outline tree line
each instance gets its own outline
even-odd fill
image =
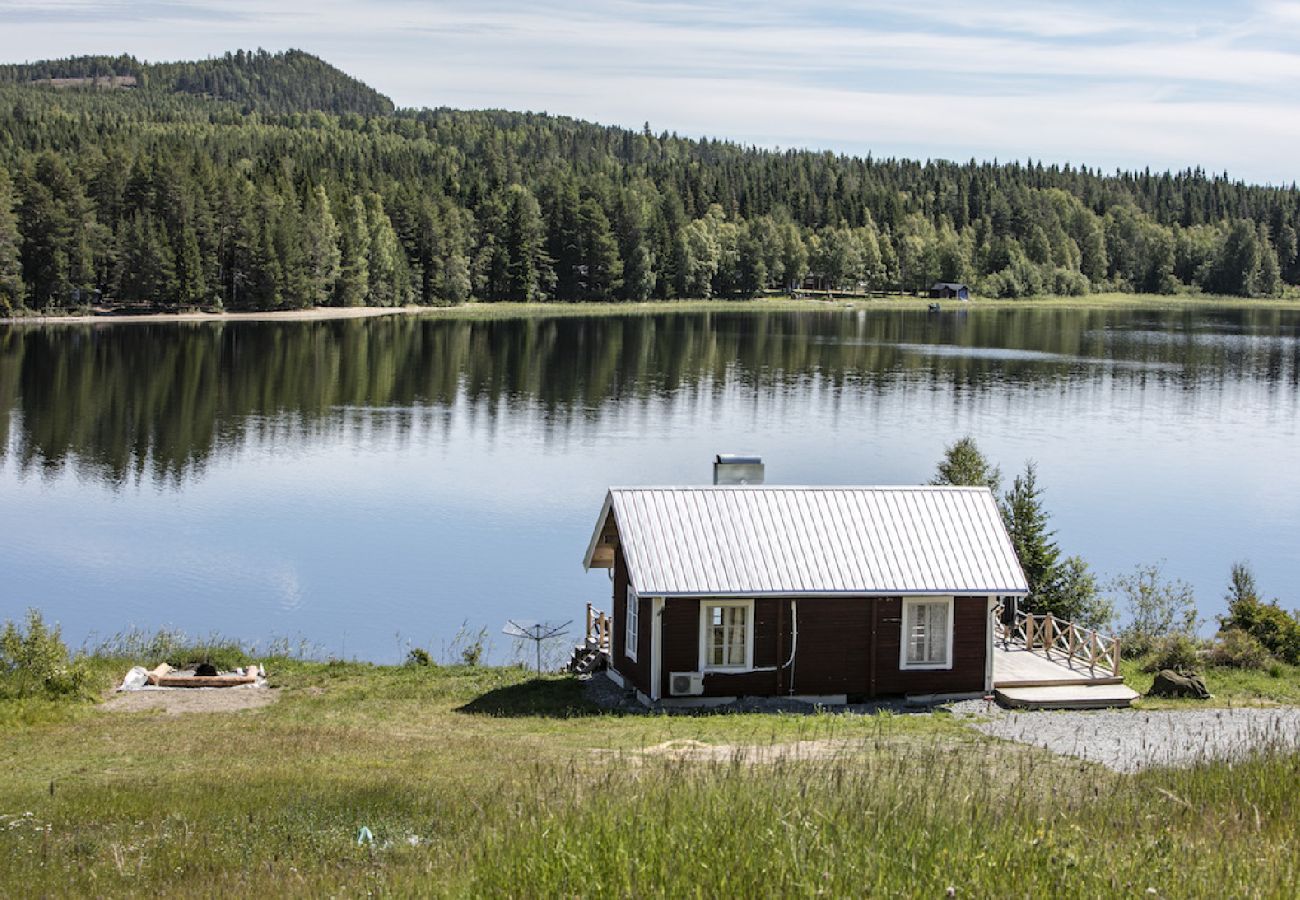
[[[914,291],[938,280],[970,283],[977,293],[1008,297],[1107,290],[1170,293],[1187,290],[1247,296],[1275,295],[1300,281],[1300,190],[1249,185],[1201,172],[1105,174],[1079,167],[861,158],[806,151],[774,151],[591,124],[555,116],[488,111],[388,110],[371,90],[304,53],[285,54],[231,54],[219,60],[152,69],[129,58],[96,57],[0,70],[0,307],[40,309],[121,303],[263,310],[326,305],[458,304],[470,299],[603,301],[750,296],[774,290]],[[140,72],[140,86],[129,90],[52,88],[40,79],[111,74]]]

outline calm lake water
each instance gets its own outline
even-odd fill
[[[321,652],[390,662],[411,642],[443,653],[463,623],[491,630],[498,660],[512,649],[498,631],[508,617],[581,621],[585,601],[608,604],[606,572],[583,573],[581,559],[607,485],[707,483],[716,451],[750,451],[766,457],[769,484],[914,483],[928,480],[946,444],[969,432],[1009,476],[1035,458],[1061,545],[1106,576],[1164,559],[1166,573],[1191,582],[1207,619],[1220,611],[1230,563],[1250,559],[1265,592],[1300,607],[1300,313],[1265,311],[1037,311],[739,313],[675,314],[469,322],[404,317],[318,322],[79,326],[0,329],[0,572],[0,619],[40,606],[74,645],[133,626],[219,633],[265,644],[273,636],[308,640]]]

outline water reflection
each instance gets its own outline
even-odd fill
[[[564,620],[608,598],[604,575],[584,575],[578,562],[607,485],[704,482],[715,451],[758,451],[768,459],[770,481],[788,483],[914,483],[928,478],[945,443],[970,432],[1009,475],[1029,457],[1037,459],[1061,546],[1088,559],[1103,576],[1164,558],[1169,573],[1194,583],[1205,617],[1218,613],[1230,562],[1250,558],[1266,592],[1300,606],[1300,468],[1294,464],[1300,417],[1300,315],[1273,310],[1159,312],[1013,309],[949,314],[829,311],[806,314],[711,313],[468,321],[408,317],[320,322],[25,327],[0,331],[0,505],[8,531],[0,546],[0,619],[41,605],[73,642],[133,625],[149,629],[165,625],[262,641],[271,636],[303,637],[333,653],[391,660],[401,653],[397,633],[435,651],[465,623],[496,629],[507,617]]]
[[[622,403],[705,388],[716,393],[736,384],[761,393],[787,392],[816,378],[822,390],[888,391],[917,379],[974,392],[997,390],[1006,383],[1056,384],[1109,378],[1203,388],[1242,379],[1295,389],[1300,380],[1300,321],[1294,312],[1262,309],[1180,312],[1035,309],[945,313],[671,314],[621,317],[464,321],[401,317],[320,322],[15,328],[0,332],[0,445],[21,471],[75,469],[80,476],[118,483],[141,477],[177,484],[201,474],[209,460],[247,441],[307,440],[372,426],[377,416],[390,428],[438,432],[449,410],[468,402],[478,420],[490,422],[505,409],[539,408],[547,427],[560,429],[604,415]]]

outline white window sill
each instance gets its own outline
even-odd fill
[[[934,671],[951,670],[953,667],[950,662],[945,664],[905,664],[899,668],[903,671]]]

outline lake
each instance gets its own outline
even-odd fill
[[[1266,594],[1300,607],[1300,312],[1257,308],[1216,310],[1199,307],[1181,311],[1040,308],[944,311],[695,312],[478,321],[407,316],[360,320],[0,327],[0,570],[0,619],[39,606],[75,646],[133,627],[228,635],[264,645],[272,636],[308,641],[321,654],[394,662],[412,644],[449,654],[460,630],[490,630],[496,660],[513,652],[500,630],[507,618],[581,622],[585,601],[609,607],[607,573],[584,573],[580,563],[608,485],[707,483],[715,452],[750,451],[764,456],[769,484],[915,483],[929,480],[946,444],[969,433],[1009,478],[1034,458],[1060,545],[1107,577],[1153,561],[1194,586],[1210,631],[1234,560],[1249,559]]]

